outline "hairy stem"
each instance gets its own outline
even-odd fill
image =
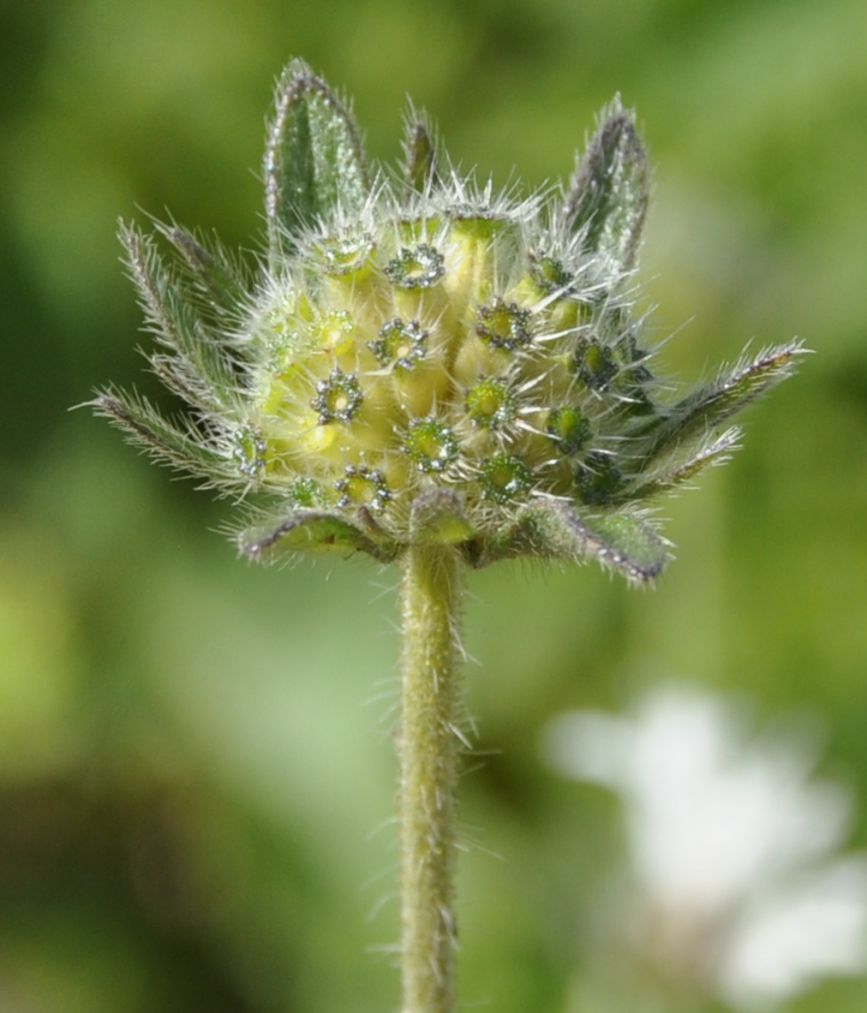
[[[456,666],[459,642],[460,560],[451,546],[410,547],[405,558],[402,588],[402,614],[404,641],[400,741],[400,810],[403,1013],[453,1013],[455,997],[454,969],[456,942],[453,877],[454,861],[454,793],[458,752]]]

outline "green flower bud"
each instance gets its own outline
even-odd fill
[[[459,452],[458,442],[452,430],[434,419],[412,420],[404,445],[405,452],[415,464],[418,470],[424,473],[442,473],[457,460]]]
[[[598,390],[605,390],[618,372],[618,367],[611,348],[596,341],[591,340],[582,342],[576,354],[575,364],[577,374],[583,382],[593,389]]]
[[[255,481],[261,478],[266,466],[265,455],[267,450],[267,446],[259,431],[253,427],[244,425],[234,433],[232,455],[237,464],[240,473]]]
[[[392,497],[385,478],[380,471],[362,466],[346,465],[343,476],[335,482],[335,490],[339,493],[338,507],[347,508],[354,505],[362,505],[377,513],[383,510]]]
[[[504,379],[489,378],[474,386],[467,392],[465,402],[467,413],[474,424],[482,428],[492,430],[500,430],[515,420],[517,413],[517,400]]]
[[[562,262],[553,256],[542,254],[537,251],[531,251],[529,260],[531,276],[543,293],[551,293],[565,290],[573,281],[572,277],[566,270]]]
[[[519,457],[500,452],[484,462],[481,468],[481,479],[484,498],[498,504],[506,504],[525,497],[532,485],[532,472]]]
[[[597,452],[587,456],[586,460],[577,468],[576,479],[580,497],[585,504],[598,505],[608,503],[614,496],[622,484],[622,475],[615,461],[609,455]]]
[[[546,426],[546,430],[559,452],[565,455],[573,454],[581,449],[589,438],[592,430],[588,421],[577,408],[566,407],[556,409],[550,413]]]
[[[396,559],[416,538],[457,540],[472,565],[522,553],[570,558],[590,553],[634,579],[652,578],[666,559],[665,546],[645,521],[639,507],[731,454],[737,431],[723,428],[737,411],[791,372],[802,349],[796,342],[770,349],[678,399],[663,393],[654,375],[652,356],[633,311],[635,265],[647,203],[647,160],[631,114],[616,103],[608,109],[562,198],[554,192],[522,202],[461,177],[421,123],[409,124],[403,183],[379,173],[374,187],[352,113],[300,62],[281,79],[265,160],[268,261],[250,265],[174,225],[157,229],[181,263],[171,267],[156,239],[125,225],[120,234],[148,322],[159,335],[161,348],[150,359],[155,372],[189,409],[176,423],[136,396],[109,389],[94,404],[156,457],[256,506],[255,534],[240,541],[258,559],[286,548],[357,546],[381,559]],[[414,535],[411,518],[420,502],[425,522]],[[272,534],[262,535],[264,511],[271,511]]]
[[[532,340],[531,313],[513,302],[508,303],[498,296],[492,304],[480,306],[477,314],[476,331],[481,338],[493,347],[512,352],[526,347]]]
[[[310,509],[323,505],[326,500],[325,494],[317,482],[309,477],[300,477],[293,482],[289,495],[293,507]]]
[[[403,247],[397,255],[389,261],[385,268],[385,274],[397,287],[405,289],[424,289],[432,286],[441,279],[444,273],[444,262],[442,254],[434,247],[425,242],[412,248]]]
[[[336,238],[326,237],[317,244],[322,260],[322,268],[325,274],[337,277],[355,275],[364,269],[373,251],[373,243],[368,235],[362,233],[354,235],[347,235]]]
[[[394,370],[408,372],[414,369],[425,357],[429,334],[416,320],[405,321],[399,318],[394,318],[383,325],[376,340],[369,342],[369,347],[382,366],[393,366]]]
[[[327,379],[319,381],[316,387],[316,394],[311,400],[311,407],[318,413],[320,424],[324,425],[335,421],[346,423],[350,421],[357,415],[363,400],[360,384],[355,374],[346,374],[338,367],[333,370]]]

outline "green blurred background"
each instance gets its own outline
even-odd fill
[[[392,729],[396,651],[394,574],[361,561],[260,571],[239,562],[216,530],[232,511],[139,458],[103,423],[70,408],[109,380],[153,390],[135,346],[146,341],[114,236],[118,216],[171,215],[251,248],[263,232],[258,167],[273,78],[290,55],[301,55],[354,98],[374,158],[395,159],[406,93],[433,115],[457,161],[537,185],[568,172],[597,110],[618,90],[637,111],[655,163],[655,194],[642,267],[653,335],[673,338],[662,354],[670,374],[690,381],[752,339],[757,346],[799,335],[819,354],[747,419],[746,447],[733,463],[663,509],[680,557],[654,593],[631,592],[598,572],[503,565],[469,579],[466,688],[484,759],[462,782],[462,819],[475,846],[461,860],[462,998],[498,1013],[565,1010],[570,980],[582,970],[582,917],[619,832],[617,808],[600,793],[556,780],[539,761],[539,732],[553,713],[580,706],[621,707],[646,687],[671,678],[748,693],[762,716],[803,709],[820,715],[829,732],[825,771],[854,784],[863,805],[852,843],[867,844],[867,462],[867,170],[867,9],[862,0],[745,0],[713,5],[687,0],[412,2],[232,3],[227,0],[5,0],[0,17],[0,273],[3,349],[0,373],[0,1009],[9,1013],[379,1012],[396,1008]],[[854,981],[826,985],[787,1009],[838,1013],[865,1009],[867,983]]]

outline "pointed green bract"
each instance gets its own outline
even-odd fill
[[[574,231],[580,233],[582,247],[585,252],[604,256],[615,274],[631,270],[635,263],[648,204],[649,172],[646,152],[636,130],[633,114],[624,110],[618,97],[603,113],[598,131],[593,137],[570,182],[564,205],[564,217]]]
[[[383,562],[389,562],[395,558],[395,548],[386,541],[380,541],[343,517],[332,513],[312,510],[299,510],[273,524],[259,523],[241,533],[237,541],[241,554],[257,562],[274,562],[298,553],[343,553],[364,552]]]
[[[126,433],[131,443],[148,453],[153,459],[204,480],[204,487],[239,492],[245,483],[226,457],[204,442],[201,433],[193,430],[189,424],[179,425],[166,418],[144,398],[128,393],[110,389],[99,394],[90,404],[98,415],[105,417]]]
[[[618,572],[632,583],[648,583],[660,575],[669,557],[668,545],[645,519],[633,513],[619,512],[583,517],[568,505],[549,503],[534,508],[538,554],[578,561],[592,558],[605,568]]]
[[[649,583],[660,575],[669,557],[667,543],[640,514],[621,510],[605,514],[581,515],[569,504],[551,500],[537,503],[524,509],[512,527],[487,540],[468,544],[466,555],[467,561],[476,568],[481,568],[499,560],[523,556],[579,562],[594,558],[604,568],[618,572],[632,583]]]
[[[720,435],[704,443],[684,460],[651,475],[650,479],[628,489],[622,498],[624,501],[649,499],[672,492],[707,468],[721,465],[727,462],[738,447],[741,431],[738,427],[732,427]]]
[[[186,288],[177,274],[169,271],[159,254],[152,238],[144,235],[132,225],[121,224],[120,237],[125,249],[130,274],[138,290],[143,310],[158,340],[171,355],[152,357],[152,363],[163,378],[179,395],[205,411],[218,411],[234,404],[238,381],[230,359],[216,331],[208,328],[197,311],[195,294]]]
[[[268,136],[264,165],[267,223],[272,257],[292,252],[298,232],[339,211],[350,217],[358,214],[370,192],[365,155],[359,133],[350,110],[303,61],[293,61],[284,72],[277,86],[274,114]]]
[[[408,121],[403,145],[404,155],[403,177],[408,187],[412,190],[423,192],[438,181],[438,173],[435,146],[426,124],[419,119],[412,118]]]
[[[248,287],[241,265],[215,241],[205,243],[180,226],[157,223],[157,228],[180,254],[201,295],[220,315],[231,319],[235,318],[248,297]]]
[[[668,411],[644,426],[641,432],[647,435],[648,444],[642,455],[645,465],[671,452],[684,450],[702,439],[772,387],[793,373],[799,358],[807,352],[798,341],[767,349],[752,359],[744,358],[729,372],[721,372],[718,379],[699,388]]]
[[[640,584],[652,582],[661,574],[670,557],[669,545],[646,519],[633,513],[613,513],[594,517],[588,524],[575,525],[576,516],[572,514],[572,527],[576,535],[576,548],[583,544],[583,554],[596,559],[604,568],[618,572],[631,582]]]

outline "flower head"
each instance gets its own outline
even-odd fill
[[[175,225],[157,227],[163,243],[129,225],[120,229],[129,269],[159,347],[149,361],[162,380],[188,407],[183,419],[173,422],[139,397],[110,389],[94,404],[154,456],[252,504],[252,518],[238,539],[243,552],[257,560],[303,549],[365,550],[382,560],[396,559],[409,544],[432,540],[456,543],[471,566],[522,554],[575,559],[592,556],[638,582],[655,578],[667,558],[666,545],[643,514],[644,504],[728,457],[739,437],[730,416],[790,372],[801,349],[795,342],[766,350],[678,400],[662,399],[633,308],[633,277],[647,203],[648,163],[632,117],[616,100],[602,115],[598,130],[564,191],[519,201],[457,173],[418,117],[409,121],[402,178],[370,170],[351,111],[305,64],[295,61],[280,79],[264,162],[268,250],[254,269]],[[174,266],[165,261],[160,245],[175,249]]]
[[[636,959],[634,963],[674,991],[721,998],[735,1009],[776,1008],[824,976],[867,972],[867,854],[837,854],[848,834],[854,802],[843,786],[811,777],[818,757],[814,742],[794,732],[749,738],[740,714],[728,703],[707,695],[666,690],[649,696],[633,716],[622,718],[588,711],[562,715],[550,725],[546,739],[548,758],[559,771],[581,780],[597,782],[617,792],[623,804],[627,829],[629,898],[617,915],[621,946]]]

